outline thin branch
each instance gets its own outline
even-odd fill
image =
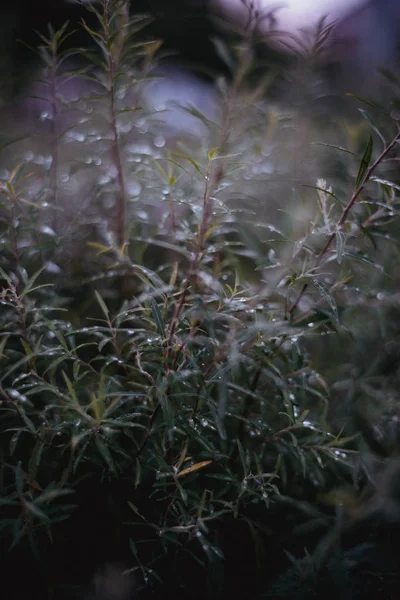
[[[400,129],[397,134],[387,147],[383,151],[375,161],[370,166],[367,170],[364,179],[354,192],[350,200],[344,209],[337,225],[335,232],[330,235],[325,245],[317,257],[315,267],[319,266],[323,258],[329,249],[336,236],[337,231],[343,226],[350,211],[358,199],[361,193],[376,169],[388,154],[400,140]],[[302,287],[297,297],[288,311],[289,315],[292,316],[298,305],[309,285],[309,283],[305,283]]]

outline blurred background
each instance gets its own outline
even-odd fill
[[[216,36],[229,41],[245,26],[249,8],[257,14],[258,50],[266,61],[289,60],[296,43],[293,36],[304,35],[304,29],[312,29],[322,17],[326,16],[326,23],[335,23],[335,27],[327,41],[323,61],[332,92],[352,91],[356,92],[376,90],[376,72],[379,67],[394,68],[398,64],[400,36],[400,3],[396,0],[291,0],[284,2],[273,2],[267,0],[163,0],[138,0],[131,5],[131,13],[150,13],[153,19],[147,35],[163,40],[163,57],[160,64],[168,73],[166,80],[152,91],[152,100],[157,103],[157,95],[164,104],[167,99],[192,102],[201,109],[206,109],[214,92],[211,85],[219,74],[227,74],[227,67],[213,41]],[[1,2],[0,10],[0,65],[1,97],[4,106],[37,76],[38,61],[32,51],[39,43],[38,32],[46,33],[49,22],[57,29],[67,20],[75,32],[68,43],[78,46],[87,44],[86,35],[80,24],[83,17],[87,20],[89,16],[83,5],[90,1],[62,0],[17,0]]]

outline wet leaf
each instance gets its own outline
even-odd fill
[[[363,183],[365,175],[369,167],[372,155],[373,147],[373,143],[372,136],[370,135],[363,155],[361,160],[359,169],[358,174],[356,180],[356,189]]]
[[[189,467],[180,471],[177,475],[178,478],[185,476],[193,472],[203,468],[212,463],[212,461],[210,460],[205,460],[207,461],[203,461],[196,463]]]

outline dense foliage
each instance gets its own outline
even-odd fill
[[[100,7],[87,5],[98,26],[82,25],[97,51],[79,49],[88,66],[73,71],[74,51],[64,49],[68,27],[41,36],[40,54],[44,67],[30,102],[43,102],[39,123],[8,132],[4,123],[0,178],[0,322],[1,532],[10,597],[75,598],[93,592],[92,576],[107,563],[121,563],[134,579],[135,596],[230,598],[240,586],[242,597],[307,598],[327,596],[363,598],[371,588],[392,598],[397,585],[396,550],[385,529],[400,522],[394,486],[398,464],[379,469],[396,452],[398,443],[399,271],[398,80],[386,72],[392,105],[352,97],[344,114],[324,99],[319,60],[329,28],[324,22],[301,44],[292,65],[279,75],[280,102],[268,101],[273,76],[256,77],[252,51],[256,34],[250,5],[248,25],[233,48],[215,42],[232,75],[217,81],[215,119],[188,105],[179,109],[199,125],[197,131],[183,133],[164,122],[168,107],[154,107],[148,98],[161,75],[156,66],[163,42],[146,39],[146,17],[130,19],[125,1],[103,0]],[[115,589],[108,597],[122,598]]]

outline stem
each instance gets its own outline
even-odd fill
[[[119,191],[116,206],[116,233],[118,245],[121,249],[123,247],[125,240],[125,208],[127,196],[121,149],[119,135],[117,127],[117,123],[114,88],[112,88],[110,92],[111,118],[113,138],[113,151],[112,149],[114,163],[117,169],[117,174]]]
[[[400,129],[394,138],[378,157],[369,167],[366,172],[364,179],[354,192],[350,200],[344,209],[340,218],[337,224],[335,233],[330,234],[325,245],[318,255],[315,264],[315,268],[319,266],[323,258],[329,249],[333,241],[336,237],[336,231],[338,230],[343,226],[349,213],[376,169],[400,139]],[[302,287],[297,297],[287,312],[292,316],[309,285],[309,283],[305,283]]]
[[[112,44],[112,50],[107,56],[108,64],[111,129],[113,138],[112,143],[112,151],[113,161],[117,171],[117,178],[119,191],[116,203],[115,226],[118,246],[122,248],[125,242],[125,213],[127,196],[120,138],[118,130],[116,99],[116,90],[115,79],[120,69],[122,51],[127,32],[127,27],[129,20],[129,15],[127,3],[123,2],[120,8],[119,18],[120,26],[118,34]],[[109,46],[112,32],[110,31],[112,15],[109,15],[107,2],[104,5],[104,36],[107,46]]]
[[[52,120],[51,125],[52,147],[52,161],[50,177],[50,187],[53,193],[53,202],[54,210],[52,223],[56,233],[58,228],[58,181],[59,159],[59,145],[58,134],[59,108],[57,98],[57,48],[54,40],[51,47],[52,55],[50,86],[51,94],[51,102]]]
[[[224,175],[223,165],[219,162],[218,166],[213,166],[210,161],[206,176],[206,184],[203,199],[203,214],[199,232],[195,254],[190,263],[187,276],[182,289],[180,300],[176,306],[171,322],[167,343],[167,349],[166,364],[168,370],[172,349],[172,340],[192,279],[198,268],[203,250],[209,222],[212,215],[213,199],[212,197]],[[236,105],[238,93],[251,63],[251,47],[252,37],[251,22],[252,16],[250,13],[248,22],[246,25],[244,39],[245,43],[241,51],[237,72],[229,92],[218,144],[218,154],[223,156],[227,148],[233,125],[234,109]]]

